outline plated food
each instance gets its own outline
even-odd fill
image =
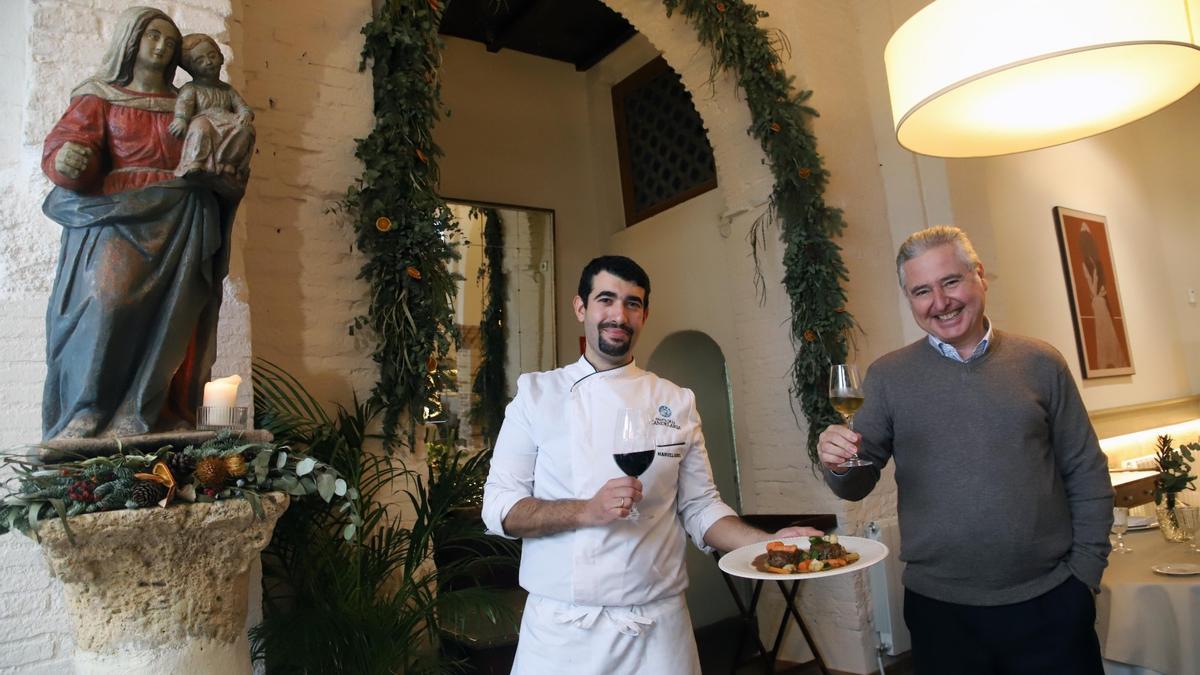
[[[810,580],[862,571],[888,558],[888,548],[881,542],[869,538],[846,535],[827,535],[827,537],[790,537],[778,539],[779,545],[773,546],[781,554],[771,561],[783,563],[783,567],[770,566],[778,571],[767,571],[767,560],[766,542],[753,543],[731,551],[720,558],[719,567],[723,572],[732,576],[763,581]],[[806,560],[809,562],[805,571],[786,572],[788,563],[798,566]],[[783,559],[784,554],[799,557],[800,553],[805,557],[798,562],[793,562],[794,558]],[[821,560],[820,570],[813,570],[814,560]],[[787,546],[794,546],[799,550],[793,553]],[[813,548],[816,541],[816,550],[810,553],[809,549]],[[843,551],[847,554],[843,559],[840,555]],[[839,562],[829,563],[836,558]]]
[[[860,554],[848,550],[839,543],[837,535],[829,535],[809,537],[809,545],[807,549],[781,541],[774,541],[766,543],[766,552],[753,559],[752,564],[757,571],[775,574],[798,574],[813,573],[835,569],[857,562],[860,558]]]

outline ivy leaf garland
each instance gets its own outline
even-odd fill
[[[776,178],[768,212],[755,223],[749,235],[755,262],[756,287],[761,295],[766,292],[757,257],[768,225],[778,222],[784,247],[784,286],[790,299],[790,326],[795,355],[791,373],[790,394],[800,399],[802,411],[809,423],[808,454],[816,467],[816,442],[821,429],[841,421],[828,400],[829,364],[843,362],[848,354],[848,335],[855,322],[845,309],[846,295],[841,283],[849,278],[837,244],[831,240],[846,227],[840,209],[828,206],[822,197],[829,175],[817,150],[810,119],[818,115],[807,103],[812,91],[792,91],[793,79],[784,73],[778,51],[788,49],[785,35],[768,33],[756,23],[768,15],[743,0],[663,0],[669,17],[676,10],[693,25],[701,42],[712,50],[714,77],[719,69],[731,72],[744,94],[754,122],[747,133],[760,142]]]
[[[431,138],[441,107],[439,68],[441,44],[437,32],[443,10],[435,0],[385,0],[374,18],[361,30],[365,37],[361,68],[370,64],[373,79],[375,127],[367,137],[357,141],[356,157],[364,163],[363,173],[349,189],[340,206],[354,219],[358,247],[368,258],[359,275],[372,288],[367,312],[355,320],[354,329],[368,328],[376,342],[373,355],[380,376],[371,396],[383,409],[383,433],[389,449],[397,439],[397,429],[407,412],[409,448],[414,442],[416,424],[439,390],[454,387],[445,356],[458,337],[453,306],[459,276],[449,271],[448,263],[460,257],[454,246],[459,230],[443,199],[433,190],[438,180],[437,158],[442,154]]]

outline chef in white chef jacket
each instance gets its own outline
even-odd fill
[[[586,337],[585,355],[575,363],[552,371],[522,375],[499,434],[484,495],[483,518],[491,534],[524,539],[519,584],[528,591],[513,673],[523,675],[700,674],[700,667],[686,603],[685,535],[704,551],[727,550],[773,538],[819,534],[810,528],[786,528],[772,535],[743,523],[721,499],[714,484],[692,392],[642,369],[633,362],[631,351],[649,311],[650,278],[635,261],[619,256],[606,256],[592,260],[584,269],[573,305]],[[651,410],[655,457],[640,479],[624,476],[612,457],[617,410],[627,407]],[[636,520],[627,519],[635,502],[640,513]]]

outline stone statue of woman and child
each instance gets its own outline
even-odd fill
[[[215,357],[218,316],[229,262],[230,230],[247,181],[254,142],[253,113],[233,87],[219,79],[224,59],[215,40],[201,33],[183,36],[171,17],[154,8],[133,7],[123,12],[97,72],[74,88],[68,108],[44,141],[42,169],[55,185],[42,207],[46,215],[62,226],[61,249],[47,313],[47,373],[43,398],[43,438],[51,445],[74,439],[123,438],[192,428]],[[193,77],[178,90],[173,83],[179,65]]]

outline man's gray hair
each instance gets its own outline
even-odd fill
[[[981,262],[967,235],[959,227],[947,225],[937,225],[915,232],[906,239],[900,247],[896,261],[896,265],[899,284],[902,290],[906,290],[903,266],[906,262],[932,249],[948,244],[954,244],[958,257],[963,265],[973,271],[977,269]]]

